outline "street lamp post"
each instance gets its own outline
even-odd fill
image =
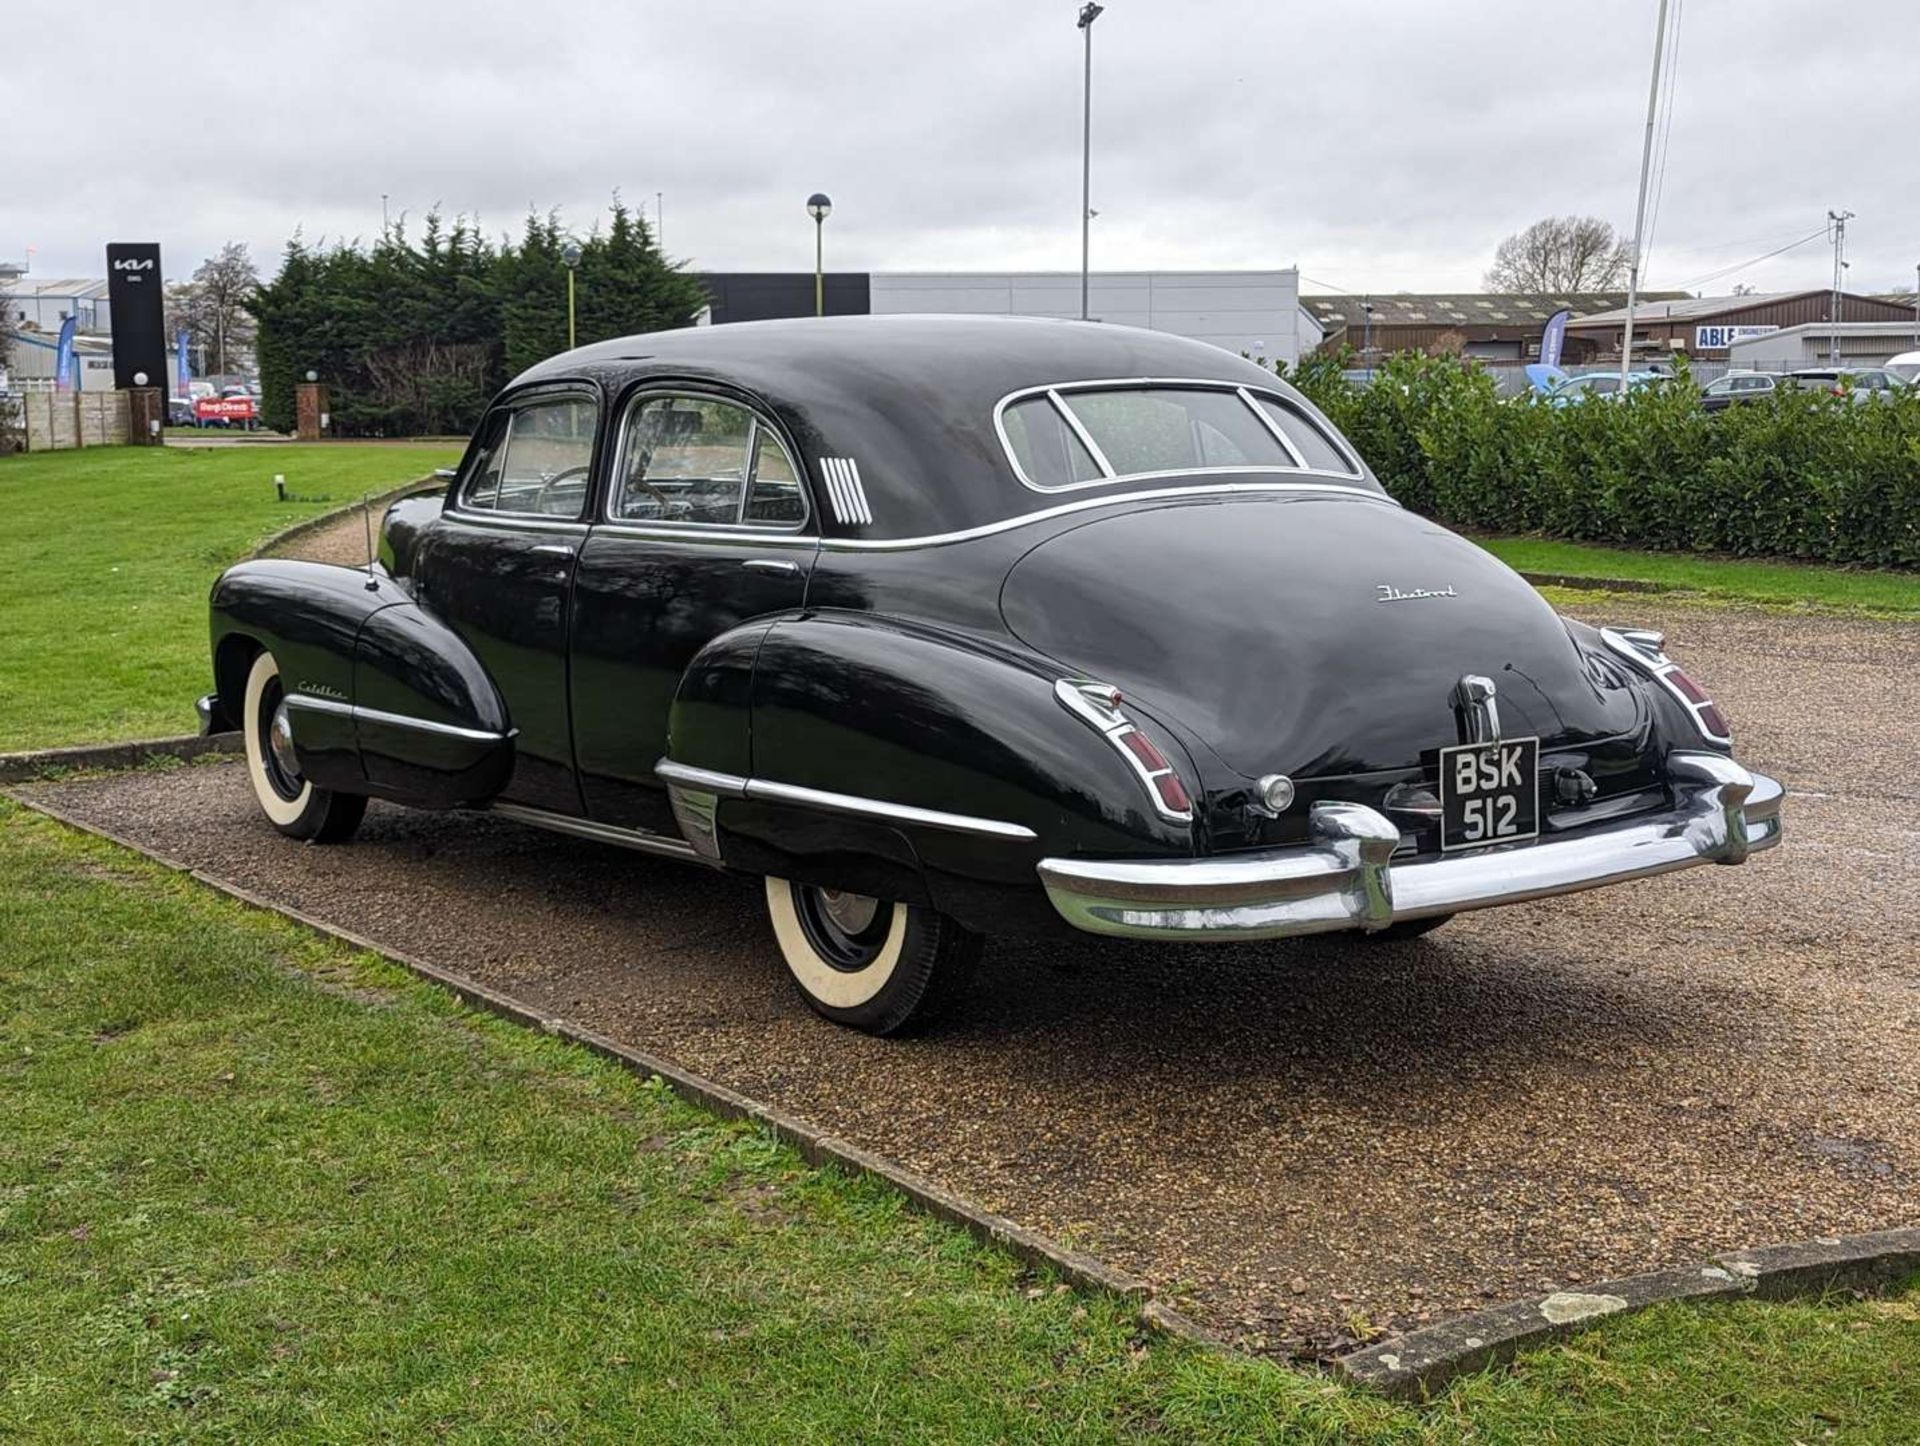
[[[1092,0],[1087,0],[1078,13],[1077,26],[1085,36],[1085,50],[1083,88],[1083,177],[1082,224],[1081,320],[1090,320],[1089,296],[1090,280],[1090,222],[1092,214],[1090,198],[1091,62],[1091,38],[1093,24],[1105,8]]]
[[[816,192],[807,199],[806,210],[816,223],[816,251],[815,284],[816,317],[824,316],[823,226],[823,222],[832,210],[831,199],[823,193]]]
[[[1362,308],[1364,315],[1364,327],[1363,356],[1369,382],[1371,379],[1373,350],[1372,345],[1372,330],[1374,307],[1368,298],[1362,301]]]
[[[567,269],[568,299],[568,347],[571,351],[576,345],[576,320],[575,275],[582,256],[582,249],[577,243],[570,241],[562,247],[561,258]]]

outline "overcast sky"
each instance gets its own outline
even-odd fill
[[[1077,268],[1082,56],[1073,0],[700,0],[497,4],[474,0],[185,5],[18,0],[10,7],[8,73],[33,85],[15,99],[0,174],[0,259],[31,258],[37,275],[103,275],[107,240],[159,240],[168,274],[183,275],[223,240],[244,240],[269,272],[288,237],[374,237],[385,192],[393,214],[476,213],[490,230],[516,229],[530,202],[586,230],[616,187],[651,219],[663,191],[666,249],[703,269],[812,269],[808,192],[829,192],[828,266],[852,269]],[[1111,0],[1094,33],[1094,267],[1302,268],[1310,292],[1475,289],[1500,237],[1547,213],[1592,213],[1631,229],[1657,0],[1236,0]],[[1822,229],[1828,208],[1852,209],[1850,289],[1911,287],[1920,251],[1913,98],[1920,90],[1920,19],[1911,0],[1683,0],[1670,140],[1646,284],[1722,292],[1739,281],[1767,289],[1828,285],[1832,256],[1822,240],[1715,281],[1708,274]]]

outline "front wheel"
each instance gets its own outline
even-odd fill
[[[981,950],[981,939],[949,917],[927,908],[770,877],[765,880],[769,916],[790,976],[807,1004],[826,1019],[882,1037],[906,1032],[931,1022],[952,1003],[969,982]]]
[[[294,838],[323,843],[344,842],[354,834],[366,810],[367,797],[317,787],[303,776],[293,745],[293,736],[278,666],[271,653],[262,651],[254,660],[247,678],[242,716],[242,728],[250,780],[263,812],[280,832]]]

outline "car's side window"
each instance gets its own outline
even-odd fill
[[[492,417],[460,502],[467,509],[518,515],[573,519],[581,516],[588,488],[597,418],[597,405],[587,398],[572,395],[538,398]]]
[[[652,395],[642,397],[627,415],[619,476],[609,506],[609,520],[680,525],[792,527],[805,521],[807,510],[800,474],[776,433],[745,407],[719,398],[693,395]]]
[[[1306,467],[1313,470],[1355,475],[1357,470],[1354,464],[1309,417],[1282,402],[1262,396],[1258,399],[1263,409],[1299,453]]]

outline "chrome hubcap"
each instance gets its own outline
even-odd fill
[[[268,728],[268,741],[274,760],[290,780],[297,780],[301,777],[298,761],[294,751],[293,738],[286,702],[282,701],[274,709]]]
[[[844,891],[823,889],[818,892],[822,911],[840,930],[851,936],[860,934],[872,924],[880,904],[876,898]]]

